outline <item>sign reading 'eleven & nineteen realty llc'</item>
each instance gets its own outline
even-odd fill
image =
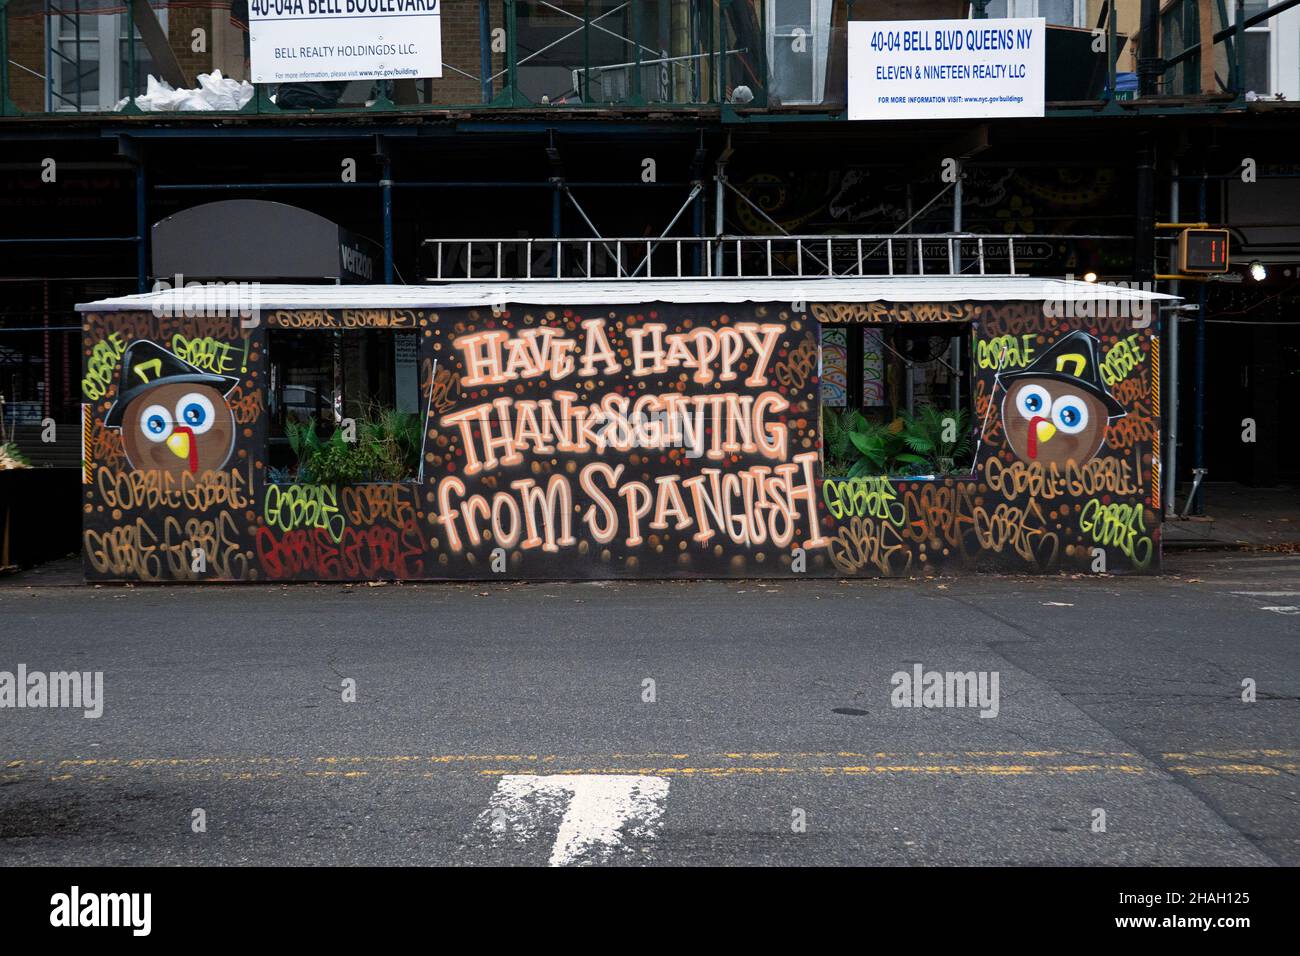
[[[1043,117],[1045,96],[1045,19],[1039,18],[850,22],[848,38],[848,115],[851,120],[891,120],[1018,117]]]
[[[250,49],[253,83],[271,83],[423,78],[442,76],[440,0],[249,0]]]

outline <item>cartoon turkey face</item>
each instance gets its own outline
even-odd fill
[[[1085,332],[1077,329],[1060,339],[1026,368],[998,375],[998,382],[1006,388],[1001,408],[1004,433],[1013,452],[1022,461],[1064,466],[1068,462],[1082,464],[1092,459],[1104,444],[1110,419],[1126,415],[1125,410],[1110,394],[1100,376],[1100,349],[1097,339]]]
[[[124,449],[129,462],[136,469],[159,470],[179,475],[187,472],[191,474],[223,468],[234,448],[235,426],[233,415],[221,393],[211,386],[191,383],[160,384],[134,398],[125,409],[121,429]]]
[[[124,353],[117,399],[106,417],[106,426],[120,429],[124,451],[131,468],[160,471],[179,476],[220,469],[226,464],[234,449],[237,426],[225,396],[237,384],[239,379],[202,370],[154,343],[144,340],[133,342]]]
[[[1015,454],[1024,461],[1063,465],[1069,460],[1082,464],[1095,456],[1104,441],[1108,419],[1107,409],[1101,401],[1078,387],[1046,378],[1026,378],[1015,383],[1003,399],[1002,412],[1005,435]]]

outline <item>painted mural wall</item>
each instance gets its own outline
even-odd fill
[[[784,304],[511,307],[504,309],[282,311],[266,313],[253,329],[237,319],[108,312],[84,314],[84,567],[89,580],[188,581],[916,575],[985,570],[1056,572],[1097,570],[1099,554],[1107,572],[1155,571],[1159,563],[1157,340],[1129,318],[1053,317],[1043,303],[812,304],[797,313]],[[947,478],[823,480],[820,459],[819,339],[824,325],[956,322],[970,337],[977,451],[971,475]],[[410,481],[332,485],[271,482],[267,462],[268,331],[362,329],[416,332],[423,420],[420,476]]]

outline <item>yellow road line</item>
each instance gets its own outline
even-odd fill
[[[501,754],[395,754],[377,755],[142,757],[52,758],[13,758],[0,762],[0,781],[106,782],[129,772],[162,772],[186,781],[238,781],[284,779],[297,776],[318,779],[354,780],[405,773],[431,778],[450,773],[469,773],[492,778],[528,769],[560,774],[634,774],[691,777],[811,775],[834,776],[969,776],[1002,777],[1172,773],[1194,776],[1228,775],[1271,776],[1295,775],[1300,768],[1300,751],[1274,748],[1165,752],[1149,763],[1133,752],[1042,749],[897,752],[811,751],[728,751],[717,753],[616,753],[611,755]]]

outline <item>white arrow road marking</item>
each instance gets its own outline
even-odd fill
[[[1300,606],[1261,606],[1260,609],[1286,615],[1300,615]]]
[[[509,837],[519,843],[529,843],[548,824],[560,819],[549,861],[551,866],[598,862],[623,847],[624,834],[652,839],[658,831],[669,786],[668,778],[646,775],[612,774],[503,775],[480,821],[498,838]]]

